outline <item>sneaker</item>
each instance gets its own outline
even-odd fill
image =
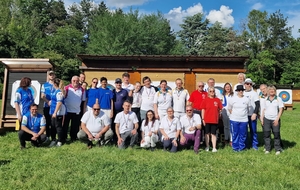
[[[59,147],[63,146],[62,145],[62,143],[61,142],[57,142],[56,146]]]
[[[150,147],[150,151],[154,152],[152,151],[154,151],[154,147]]]
[[[265,154],[269,154],[270,152],[269,151],[265,151]]]
[[[56,145],[56,141],[51,141],[51,142],[49,146],[50,147],[52,147]]]
[[[212,151],[213,152],[217,152],[217,149],[214,148]]]
[[[266,150],[264,147],[263,151],[265,152]]]
[[[280,151],[276,151],[275,155],[280,155],[282,153]]]
[[[45,140],[43,143],[43,144],[47,144],[50,140],[49,136],[48,138],[47,136]]]
[[[205,150],[206,151],[208,152],[209,151],[209,147],[206,147]]]

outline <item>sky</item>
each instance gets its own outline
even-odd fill
[[[166,19],[170,21],[171,26],[174,31],[179,31],[180,27],[179,24],[183,23],[183,19],[188,16],[191,16],[200,12],[213,23],[217,21],[221,22],[224,27],[234,27],[237,31],[242,21],[246,19],[249,12],[254,9],[262,11],[266,11],[270,14],[278,10],[286,17],[288,17],[288,25],[293,26],[292,35],[296,38],[300,37],[300,33],[298,33],[298,29],[300,29],[300,0],[207,0],[203,1],[191,0],[104,0],[105,3],[109,9],[121,8],[126,12],[131,8],[134,10],[138,9],[140,13],[149,14],[159,11],[163,13]],[[77,3],[81,0],[64,0],[66,7],[67,7],[73,3]],[[102,0],[95,0],[95,3],[99,4]]]

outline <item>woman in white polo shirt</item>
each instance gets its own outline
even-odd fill
[[[181,130],[181,125],[180,120],[176,117],[174,117],[174,111],[172,107],[171,107],[167,109],[167,116],[164,117],[161,121],[160,128],[159,126],[161,134],[163,135],[162,138],[164,150],[170,149],[170,152],[177,152],[177,149],[178,145],[177,140],[180,134]]]
[[[278,155],[280,154],[282,150],[280,132],[280,118],[283,112],[283,109],[284,105],[282,99],[276,95],[276,88],[273,86],[269,86],[268,89],[268,93],[269,93],[268,97],[264,100],[264,107],[263,105],[264,110],[262,112],[262,122],[264,135],[265,147],[266,151],[265,152],[266,154],[270,153],[271,147],[271,130],[272,130],[274,137],[274,146],[276,153],[274,154]]]
[[[158,141],[158,135],[159,121],[155,119],[154,115],[155,115],[153,111],[152,110],[148,110],[146,114],[146,118],[147,119],[143,120],[141,127],[142,137],[141,144],[140,146],[144,148],[149,148],[150,146],[150,150],[153,151],[156,146],[156,144]]]
[[[246,147],[247,128],[248,122],[248,115],[250,103],[250,99],[244,96],[243,94],[244,90],[245,90],[243,85],[238,85],[236,88],[237,95],[229,99],[227,108],[230,114],[229,118],[230,118],[231,131],[232,137],[232,147],[234,151],[238,152],[244,150]]]
[[[167,115],[167,109],[172,106],[172,93],[167,88],[167,81],[165,80],[161,80],[160,85],[160,90],[156,92],[155,96],[154,97],[154,104],[155,118],[160,120],[161,119],[165,116]]]

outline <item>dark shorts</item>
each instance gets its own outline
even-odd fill
[[[216,135],[216,132],[218,128],[218,124],[212,124],[206,123],[205,128],[205,134],[209,134],[210,133]]]

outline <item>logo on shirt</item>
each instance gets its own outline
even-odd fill
[[[214,101],[214,106],[217,107],[218,107],[218,102]]]

